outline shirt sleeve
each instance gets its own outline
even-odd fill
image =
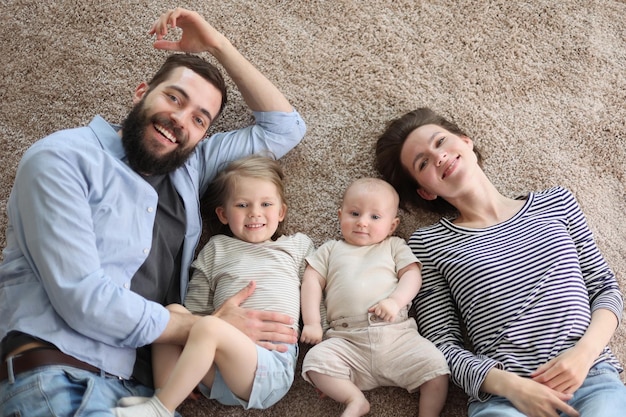
[[[495,367],[502,368],[501,364],[485,356],[477,356],[465,348],[463,334],[457,309],[445,277],[437,270],[429,255],[427,248],[422,242],[418,230],[409,238],[409,245],[416,257],[422,261],[422,286],[412,306],[416,316],[416,320],[420,334],[435,344],[447,360],[450,369],[453,382],[462,388],[469,396],[483,400],[491,396],[479,390],[489,370]]]
[[[592,312],[599,309],[608,309],[615,314],[620,323],[624,306],[623,299],[616,277],[601,253],[588,226],[585,216],[572,193],[565,189],[559,189],[562,193],[563,205],[568,221],[568,230],[576,246],[581,269],[589,295]]]
[[[201,195],[205,192],[208,185],[218,172],[223,169],[225,164],[251,154],[262,153],[269,153],[277,159],[283,157],[302,140],[306,132],[306,126],[304,120],[296,110],[289,112],[254,112],[255,123],[241,129],[217,133],[202,142],[198,145],[196,156],[204,161],[200,165],[204,169],[199,173],[202,183],[200,189]]]
[[[93,219],[101,214],[94,213],[90,204],[93,199],[89,166],[82,157],[84,153],[72,151],[58,141],[51,144],[39,144],[26,153],[17,172],[9,215],[15,232],[16,243],[42,286],[55,312],[77,333],[113,346],[134,348],[151,343],[164,331],[170,316],[163,306],[148,300],[124,287],[123,282],[129,282],[126,273],[113,277],[104,272],[103,263],[111,261],[106,257],[115,255],[100,252]]]

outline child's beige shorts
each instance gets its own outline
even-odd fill
[[[360,390],[368,390],[382,386],[397,386],[415,392],[424,383],[438,376],[450,373],[444,356],[433,344],[418,333],[416,324],[413,318],[407,318],[405,309],[404,314],[393,323],[384,322],[374,315],[347,318],[333,321],[323,341],[309,350],[303,360],[302,375],[308,382],[312,383],[306,372],[311,371],[337,378],[351,380]]]

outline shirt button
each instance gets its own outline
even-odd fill
[[[154,210],[154,208],[152,207],[148,207],[147,210],[147,212],[152,213]]]
[[[124,283],[123,287],[127,289],[130,288],[130,284],[128,283]]]
[[[148,254],[149,253],[149,249],[148,248],[144,248],[143,251],[144,254]]]

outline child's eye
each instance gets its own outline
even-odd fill
[[[269,207],[273,205],[271,202],[266,202],[261,205],[264,207]]]
[[[234,205],[236,206],[234,207],[245,208],[247,207],[247,203],[238,203]]]
[[[351,214],[350,215],[353,217],[359,217],[359,213],[354,211],[353,211],[349,213]]]
[[[381,218],[381,216],[379,215],[373,215],[370,217],[374,220],[377,220]]]

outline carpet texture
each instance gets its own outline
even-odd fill
[[[167,8],[182,6],[201,12],[285,93],[309,124],[304,141],[282,160],[288,177],[289,207],[287,230],[308,233],[318,245],[338,235],[336,212],[341,192],[352,179],[373,174],[373,146],[386,121],[418,106],[428,106],[456,120],[483,150],[486,172],[504,194],[511,196],[560,184],[573,190],[583,208],[600,247],[626,291],[626,152],[624,148],[626,133],[626,2],[613,0],[527,1],[523,2],[471,0],[312,0],[306,1],[262,0],[213,1],[209,0],[50,1],[2,0],[0,34],[1,77],[0,82],[0,132],[3,150],[0,155],[0,231],[6,229],[6,203],[20,156],[34,141],[55,130],[86,124],[97,113],[114,122],[122,121],[130,107],[132,90],[158,68],[167,53],[152,49],[148,29],[156,17]],[[329,399],[321,399],[299,376],[286,399],[268,410],[245,413],[241,409],[220,406],[206,400],[184,403],[183,416],[338,416],[342,408]],[[397,388],[380,388],[367,393],[374,416],[416,416],[418,398]],[[238,93],[232,90],[231,102],[215,129],[231,129],[250,123],[251,117]],[[400,234],[405,237],[416,228],[436,219],[417,212],[403,215]],[[465,416],[465,395],[453,387],[443,416]],[[626,325],[620,325],[611,345],[623,363],[626,359]]]

